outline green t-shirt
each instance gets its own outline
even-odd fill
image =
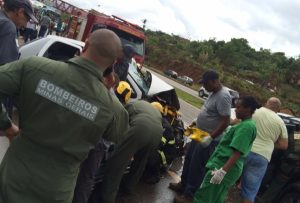
[[[224,166],[224,165],[232,154],[233,154],[235,150],[241,152],[241,157],[237,160],[235,164],[226,174],[225,179],[230,180],[234,180],[238,176],[239,176],[242,170],[243,166],[243,161],[250,151],[254,140],[256,136],[256,129],[255,122],[251,119],[246,119],[240,123],[230,128],[225,134],[217,147],[215,151],[210,158],[206,165],[207,168],[212,170],[216,168],[218,169]]]

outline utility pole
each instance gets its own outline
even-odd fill
[[[147,19],[143,19],[142,21],[143,25],[143,29],[145,30],[147,21]]]

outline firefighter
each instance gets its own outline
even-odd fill
[[[163,132],[162,136],[161,141],[156,151],[151,154],[149,156],[145,171],[144,172],[144,180],[146,183],[153,184],[159,182],[160,178],[160,172],[161,170],[165,170],[169,164],[171,164],[174,159],[177,155],[176,143],[175,140],[174,131],[172,126],[168,120],[163,115],[162,120]],[[161,114],[164,115],[164,109],[162,105],[158,102],[152,102],[151,105],[160,111]]]
[[[73,199],[72,203],[87,203],[92,193],[92,190],[95,184],[96,180],[96,174],[99,167],[103,164],[102,161],[105,162],[105,158],[110,155],[109,150],[114,144],[110,142],[105,139],[101,138],[96,147],[89,152],[88,157],[80,166],[80,172],[78,176]],[[125,105],[128,101],[131,95],[131,89],[128,83],[124,81],[120,81],[116,89],[115,88],[115,93],[118,97],[122,104]],[[109,90],[112,86],[107,83],[110,77],[110,73],[114,73],[108,67],[103,73],[103,77],[104,77],[103,81],[106,86]]]
[[[145,101],[139,100],[137,101],[130,102],[124,106],[128,112],[130,120],[130,128],[125,134],[124,139],[121,144],[116,146],[116,150],[112,156],[107,160],[104,178],[100,186],[99,197],[98,202],[106,203],[110,203],[114,202],[121,182],[120,190],[125,196],[132,194],[134,189],[143,173],[147,161],[147,157],[155,150],[156,150],[160,142],[163,130],[161,120],[162,118],[160,113],[157,109],[153,108],[151,104]],[[121,89],[117,88],[115,92],[119,99],[126,102],[126,94],[122,93],[127,90],[125,85]],[[129,173],[123,177],[123,174],[132,157],[133,159]]]
[[[56,203],[60,202],[68,203],[72,201],[74,189],[80,163],[86,158],[90,150],[95,147],[101,137],[114,142],[118,142],[128,126],[128,115],[126,111],[116,98],[109,93],[102,81],[102,72],[113,63],[118,56],[121,45],[120,39],[111,31],[103,29],[95,32],[90,35],[80,56],[66,62],[59,62],[40,57],[33,57],[4,65],[0,67],[0,101],[8,95],[18,95],[20,104],[20,134],[14,138],[0,166],[0,199],[7,203]],[[0,124],[5,130],[11,126],[11,121],[6,118],[1,117],[4,112],[0,103]]]

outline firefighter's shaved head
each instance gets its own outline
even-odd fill
[[[86,41],[86,44],[83,50],[82,56],[87,58],[95,62],[103,68],[107,68],[109,66],[113,64],[120,55],[122,50],[121,42],[118,36],[113,32],[107,29],[100,29],[93,32]]]

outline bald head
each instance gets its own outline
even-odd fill
[[[265,106],[266,108],[270,108],[269,109],[274,111],[277,112],[279,111],[281,106],[281,102],[278,98],[274,97],[270,97],[272,98],[269,98]]]
[[[94,31],[89,37],[86,42],[86,46],[84,50],[83,51],[83,56],[92,60],[105,68],[106,68],[114,63],[116,59],[121,55],[122,49],[121,42],[118,36],[113,32],[109,30],[105,29],[101,29]]]

